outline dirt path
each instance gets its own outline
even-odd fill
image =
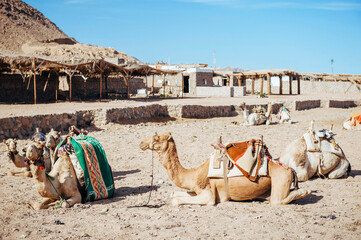
[[[7,172],[15,167],[5,160],[5,145],[0,143],[0,239],[178,239],[359,239],[361,232],[361,177],[360,132],[342,130],[341,125],[342,121],[349,116],[351,111],[361,110],[360,107],[352,109],[316,109],[291,113],[295,124],[289,125],[277,125],[248,127],[232,125],[233,120],[239,121],[241,117],[206,119],[208,120],[186,120],[163,123],[146,123],[135,125],[108,124],[101,131],[91,131],[90,135],[95,137],[103,144],[114,173],[116,190],[114,198],[85,204],[79,204],[69,209],[53,209],[34,211],[28,207],[28,202],[40,200],[32,179],[8,176]],[[316,178],[304,183],[300,183],[300,187],[312,189],[312,194],[289,205],[276,207],[272,207],[266,202],[254,201],[221,203],[214,207],[206,206],[188,206],[174,207],[168,204],[170,194],[175,191],[181,191],[169,179],[167,173],[154,155],[154,186],[150,187],[152,167],[152,153],[148,151],[144,152],[139,149],[139,143],[143,137],[151,136],[156,132],[171,131],[176,143],[181,163],[187,168],[194,167],[206,160],[212,151],[211,143],[215,143],[218,136],[222,135],[225,142],[255,138],[262,133],[273,157],[279,156],[287,143],[296,138],[302,136],[312,119],[316,120],[316,129],[328,128],[333,123],[337,141],[343,149],[352,166],[351,176],[345,179],[327,180]],[[136,207],[146,202],[151,192],[150,204],[154,207]],[[25,145],[26,140],[19,140],[19,148]]]

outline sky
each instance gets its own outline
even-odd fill
[[[180,64],[203,63],[221,68],[231,66],[247,70],[266,69],[291,69],[303,72],[330,73],[338,73],[361,74],[361,0],[280,0],[276,1],[256,0],[50,0],[22,0],[40,11],[64,32],[78,41],[87,44],[114,48],[147,63],[168,62],[172,64]],[[333,58],[333,66],[330,65]]]

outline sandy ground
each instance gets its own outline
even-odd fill
[[[5,145],[0,143],[0,239],[361,239],[361,153],[360,132],[342,130],[341,123],[352,111],[361,110],[359,107],[351,109],[326,109],[322,108],[291,113],[295,124],[260,126],[237,126],[230,123],[235,120],[240,121],[241,117],[207,119],[203,120],[189,120],[131,125],[110,124],[97,131],[90,130],[90,134],[98,139],[104,147],[113,170],[116,189],[114,198],[83,204],[78,204],[69,209],[53,209],[34,211],[28,207],[28,203],[41,200],[32,179],[6,175],[8,171],[16,169],[11,163],[5,160]],[[311,189],[313,194],[285,206],[271,207],[267,202],[255,201],[221,203],[216,206],[188,206],[174,207],[169,204],[170,193],[181,190],[170,181],[166,171],[157,160],[157,156],[148,150],[144,152],[139,149],[140,140],[157,132],[171,131],[176,143],[180,160],[184,167],[189,168],[197,166],[207,159],[212,151],[210,144],[216,142],[217,136],[222,135],[225,142],[257,138],[261,133],[273,156],[278,157],[287,144],[292,140],[302,136],[312,119],[316,120],[316,129],[328,128],[333,122],[336,138],[352,165],[351,176],[343,179],[329,180],[316,178],[304,183],[300,183],[300,187]],[[154,185],[151,187],[152,155],[154,159]],[[149,207],[141,207],[147,200],[151,193]],[[19,140],[20,149],[29,140]],[[23,110],[23,114],[27,114],[29,110]]]

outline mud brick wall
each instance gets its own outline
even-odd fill
[[[321,105],[321,100],[308,100],[304,101],[295,101],[295,105],[294,109],[298,111],[303,110],[315,108],[319,108]]]
[[[346,108],[355,107],[358,105],[354,102],[356,101],[350,100],[343,101],[335,100],[330,100],[329,103],[329,107],[332,108]]]
[[[185,118],[198,118],[202,119],[203,118],[224,117],[232,116],[233,113],[234,115],[235,108],[232,106],[211,106],[191,105],[184,105],[182,109],[182,117]]]

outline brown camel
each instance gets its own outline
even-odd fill
[[[80,203],[82,199],[81,194],[79,189],[75,172],[69,156],[66,154],[61,155],[53,166],[50,173],[46,174],[44,165],[43,152],[44,143],[32,142],[26,147],[26,156],[29,161],[31,170],[38,192],[44,199],[40,202],[33,203],[33,208],[37,210],[40,209],[45,209],[50,207],[59,203],[61,207],[70,207],[77,203]]]
[[[158,152],[160,162],[166,169],[170,178],[177,186],[191,191],[191,193],[182,192],[173,194],[172,203],[174,205],[194,204],[205,205],[212,205],[230,200],[239,201],[257,198],[267,198],[270,194],[270,202],[272,205],[287,204],[294,200],[301,198],[310,194],[309,190],[301,189],[290,191],[293,178],[292,171],[287,169],[272,162],[268,162],[269,173],[269,177],[259,177],[257,181],[253,182],[244,177],[233,177],[228,179],[229,193],[229,197],[225,188],[225,180],[207,177],[209,164],[209,159],[199,166],[191,169],[186,169],[182,167],[179,161],[175,143],[170,133],[162,133],[144,139],[140,144],[140,149],[145,150],[149,149]]]
[[[20,176],[31,177],[32,175],[30,171],[30,167],[25,162],[25,157],[20,155],[19,154],[17,150],[17,143],[16,139],[11,139],[11,138],[7,140],[3,140],[3,142],[7,147],[8,151],[7,152],[8,159],[9,158],[17,168],[22,168],[23,170],[24,171],[19,171],[13,172],[15,171],[10,171],[10,174],[14,176]]]
[[[46,133],[45,139],[46,143],[45,145],[49,150],[50,157],[51,161],[51,166],[53,166],[54,165],[55,155],[54,156],[56,147],[60,142],[61,140],[60,132],[56,131],[52,128],[50,132],[47,135]]]

